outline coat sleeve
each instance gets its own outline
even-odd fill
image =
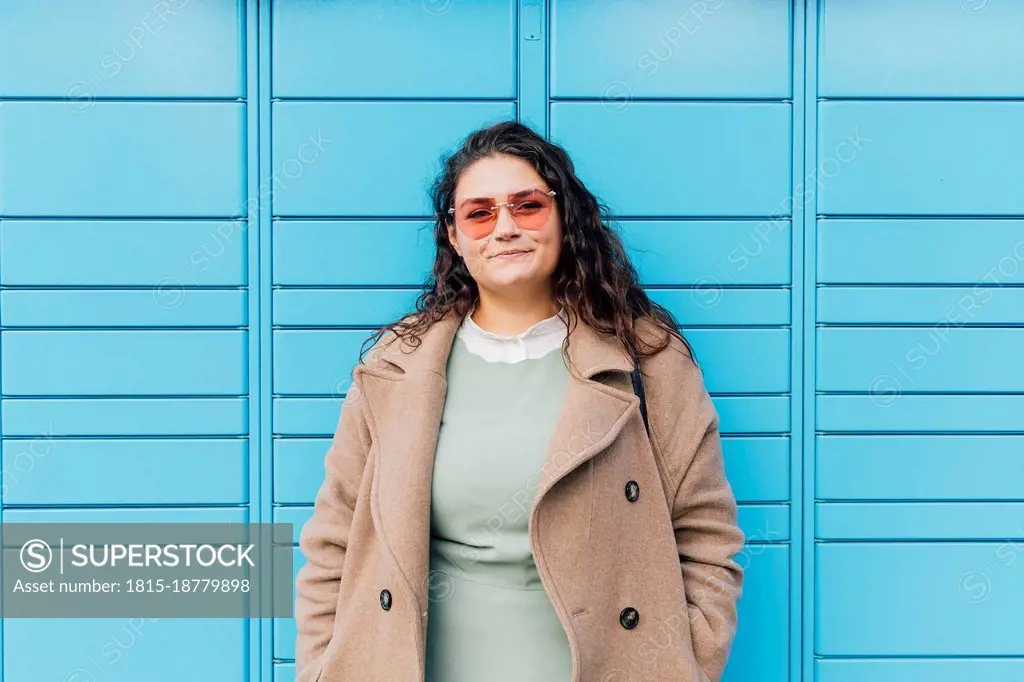
[[[687,611],[695,657],[704,675],[701,682],[719,682],[725,667],[737,628],[737,605],[742,592],[744,571],[735,558],[744,548],[745,536],[738,525],[736,500],[725,473],[716,410],[706,390],[698,368],[690,363],[689,370],[677,385],[675,407],[666,408],[675,415],[665,443],[666,456],[679,466],[682,472],[671,503],[671,515],[687,597]]]
[[[363,405],[360,374],[357,369],[342,406],[335,433],[325,456],[325,477],[315,498],[313,514],[301,531],[299,545],[306,559],[296,578],[295,622],[297,629],[295,682],[314,682],[323,667],[323,658],[333,632],[339,590],[357,497],[370,443],[370,438]]]

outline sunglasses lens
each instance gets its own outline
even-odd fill
[[[497,211],[477,205],[467,207],[456,213],[456,222],[466,235],[474,239],[479,239],[491,232],[496,222]]]
[[[530,193],[517,197],[508,207],[515,223],[522,229],[531,230],[541,229],[547,222],[554,204],[553,196],[536,189]],[[499,208],[493,204],[487,206],[476,202],[456,210],[456,225],[469,237],[475,239],[483,238],[493,230],[497,222]]]
[[[547,222],[553,203],[553,198],[545,193],[535,190],[532,194],[521,198],[513,205],[513,214],[516,222],[522,229],[539,229]]]

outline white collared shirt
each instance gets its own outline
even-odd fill
[[[456,334],[456,338],[461,340],[469,351],[489,362],[499,362],[512,363],[541,357],[561,347],[566,335],[565,311],[563,309],[554,315],[533,325],[522,333],[515,335],[501,335],[484,330],[472,320],[472,311],[465,316]]]

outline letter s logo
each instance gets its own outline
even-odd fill
[[[23,566],[27,571],[34,573],[39,573],[46,570],[52,562],[52,551],[48,544],[44,541],[39,539],[34,539],[25,543],[21,549],[20,554],[20,559]]]

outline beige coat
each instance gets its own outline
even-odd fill
[[[710,682],[720,679],[734,638],[744,572],[735,559],[744,544],[733,493],[724,473],[716,413],[699,372],[676,339],[669,348],[643,361],[648,413],[653,434],[653,451],[629,380],[630,360],[617,341],[580,322],[571,334],[569,356],[584,380],[572,376],[529,517],[530,543],[543,584],[566,631],[572,654],[574,682]],[[452,312],[423,335],[421,346],[401,349],[388,333],[356,368],[325,463],[326,478],[316,497],[313,518],[301,529],[300,546],[308,561],[298,573],[296,589],[296,682],[421,682],[424,678],[428,598],[430,498],[432,463],[446,391],[445,364],[461,317]]]

